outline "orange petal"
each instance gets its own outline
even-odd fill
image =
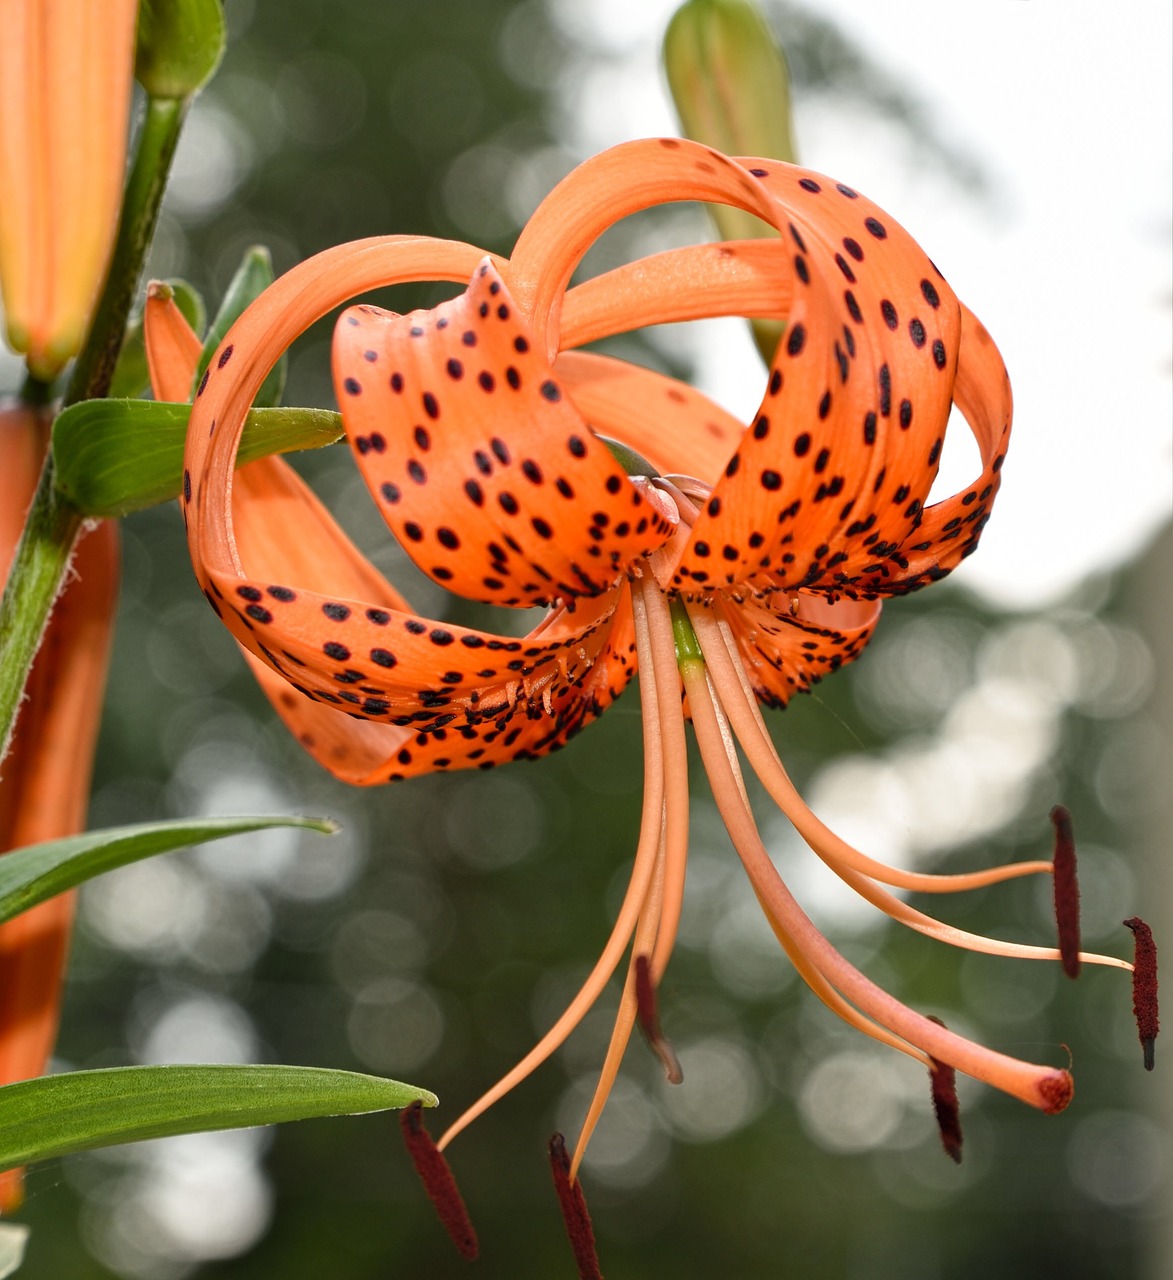
[[[745,428],[739,420],[687,384],[622,360],[591,353],[568,351],[558,357],[554,371],[582,415],[596,432],[619,440],[647,458],[661,474],[686,474],[712,484],[720,473]]]
[[[245,416],[265,377],[287,347],[315,321],[360,292],[391,284],[425,279],[467,281],[483,254],[469,245],[420,237],[396,236],[357,241],[315,255],[281,277],[247,308],[220,344],[196,393],[188,430],[185,455],[187,493],[184,498],[190,554],[201,586],[207,587],[207,571],[213,567],[233,575],[239,569],[229,512],[233,470]]]
[[[549,357],[567,343],[559,337],[561,302],[571,276],[587,249],[607,228],[629,214],[657,205],[682,200],[712,201],[740,207],[772,224],[776,207],[763,189],[737,162],[708,147],[673,137],[630,142],[611,148],[582,163],[555,187],[536,209],[518,239],[510,263],[510,277],[515,299],[526,313],[539,341],[544,341]]]
[[[632,483],[606,447],[597,441],[533,341],[532,334],[491,261],[484,262],[465,293],[429,312],[400,317],[371,307],[353,307],[340,318],[334,337],[334,376],[344,424],[359,467],[387,523],[418,567],[440,584],[468,598],[509,606],[524,606],[607,591],[625,568],[663,543],[673,529]]]
[[[0,272],[12,345],[28,354],[30,368],[40,378],[50,378],[78,348],[105,272],[115,232],[124,177],[135,40],[137,0],[77,0],[70,4],[25,0],[7,0],[4,17],[5,39],[0,44],[0,189],[6,193],[0,213]]]
[[[867,590],[884,590],[900,568],[899,549],[917,527],[936,470],[950,408],[960,335],[960,305],[922,250],[891,217],[850,188],[820,175],[774,162],[744,160],[778,206],[774,222],[784,230],[792,256],[786,267],[795,279],[795,297],[761,408],[693,532],[693,545],[682,561],[679,582],[686,583],[699,571],[708,585],[725,585],[767,574],[775,586],[840,588],[863,578]]]
[[[198,366],[202,343],[176,303],[170,286],[153,280],[148,286],[143,315],[144,342],[152,391],[157,400],[185,403],[190,397],[191,384]]]
[[[793,298],[794,280],[786,268],[786,248],[778,239],[693,245],[645,257],[581,283],[565,293],[561,317],[561,344],[564,350],[647,325],[732,315],[753,318],[782,318],[787,314]]]
[[[806,691],[826,676],[859,656],[872,634],[880,612],[879,602],[842,599],[832,603],[812,593],[802,592],[792,597],[774,595],[770,601],[783,603],[777,612],[763,601],[752,597],[735,606],[723,602],[719,614],[728,624],[740,651],[742,665],[758,698],[767,706],[783,706],[795,692]],[[793,600],[794,613],[787,602]]]

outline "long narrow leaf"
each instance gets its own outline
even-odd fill
[[[438,1102],[431,1092],[408,1084],[354,1072],[296,1066],[215,1064],[126,1067],[64,1073],[0,1087],[0,1171],[36,1161],[104,1146],[187,1133],[254,1126],[308,1118],[366,1113],[404,1107],[418,1100],[430,1107]]]
[[[105,829],[17,849],[0,857],[0,923],[97,875],[156,854],[168,852],[190,845],[238,834],[276,827],[301,827],[329,835],[338,828],[331,820],[288,816],[249,816],[225,818],[187,819]]]

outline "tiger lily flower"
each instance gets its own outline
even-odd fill
[[[838,838],[804,805],[776,752],[760,715],[858,656],[876,627],[882,600],[940,579],[975,549],[997,492],[1012,419],[1009,382],[995,344],[904,229],[850,186],[771,160],[735,159],[687,141],[661,138],[618,146],[581,165],[539,206],[507,261],[451,241],[409,237],[372,238],[323,252],[281,277],[228,332],[196,394],[190,420],[182,503],[196,576],[216,613],[251,657],[277,710],[308,751],[338,777],[361,785],[535,757],[555,749],[614,702],[638,669],[644,729],[644,812],[628,890],[595,969],[542,1041],[446,1131],[440,1148],[557,1049],[630,956],[613,1038],[571,1165],[554,1173],[564,1202],[637,1020],[675,1079],[680,1070],[656,1020],[655,995],[672,950],[681,911],[688,842],[686,719],[691,719],[721,815],[773,931],[812,991],[846,1022],[928,1066],[947,1112],[947,1067],[972,1075],[1051,1113],[1073,1096],[1069,1072],[987,1049],[907,1007],[852,967],[802,911],[762,843],[741,777],[744,759],[817,856],[880,911],[941,942],[1007,956],[1058,961],[1060,949],[1001,942],[954,929],[891,894],[890,888],[941,894],[1052,871],[1051,861],[1031,861],[949,876],[889,868]],[[361,304],[340,316],[332,352],[336,390],[352,454],[390,530],[422,571],[455,594],[502,607],[544,606],[544,619],[523,639],[421,618],[357,550],[283,462],[232,473],[245,414],[266,373],[297,334],[343,301],[373,287],[422,278],[460,282],[465,291],[430,310],[402,316]],[[745,426],[686,384],[579,348],[637,326],[720,315],[785,321],[759,413]],[[676,200],[726,202],[773,226],[775,239],[701,245],[657,254],[570,288],[569,279],[590,244],[621,216]],[[952,498],[928,504],[953,404],[962,411],[980,447],[982,474]],[[1129,968],[1124,960],[1080,953],[1083,961]]]
[[[133,74],[137,0],[71,0],[70,4],[40,0],[0,0],[0,18],[5,35],[0,45],[0,277],[10,346],[25,355],[34,377],[47,382],[79,348],[111,253],[122,194]]]

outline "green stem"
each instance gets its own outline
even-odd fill
[[[64,401],[65,406],[84,400],[104,396],[108,392],[144,261],[152,239],[174,152],[179,138],[188,100],[148,98],[135,160],[127,182],[120,222],[107,279],[96,309],[87,340],[76,361]]]
[[[28,674],[69,563],[74,541],[83,521],[82,515],[53,489],[51,467],[47,459],[9,574],[7,587],[0,602],[0,761],[8,750]]]

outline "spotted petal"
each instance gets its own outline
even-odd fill
[[[888,561],[915,530],[937,468],[950,407],[960,336],[960,310],[956,299],[919,246],[892,218],[852,189],[815,173],[766,161],[744,161],[777,204],[797,286],[785,336],[775,356],[765,400],[694,530],[694,541],[681,566],[681,582],[698,581],[710,586],[755,579],[788,588],[849,589],[862,574],[871,589],[882,590],[901,565]]]
[[[345,427],[361,471],[388,524],[417,565],[434,580],[465,597],[502,605],[525,606],[608,591],[626,568],[664,542],[673,530],[661,513],[642,496],[607,449],[594,436],[560,384],[491,261],[484,262],[465,293],[433,310],[402,317],[362,305],[341,316],[334,340],[335,381]]]

